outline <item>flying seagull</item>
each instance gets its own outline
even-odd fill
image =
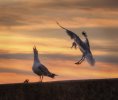
[[[87,36],[88,35],[84,32],[82,32],[82,34],[85,38],[85,41],[82,41],[78,35],[77,35],[73,32],[63,27],[57,22],[58,27],[59,26],[66,31],[66,32],[70,37],[70,38],[74,40],[73,44],[72,42],[72,46],[71,48],[75,47],[73,48],[77,48],[77,46],[78,46],[83,55],[82,55],[81,59],[77,62],[74,64],[80,64],[86,59],[88,63],[92,66],[96,65],[95,64],[95,61],[90,50],[90,47],[89,42]]]
[[[33,72],[39,76],[40,78],[41,83],[43,79],[43,76],[47,76],[53,78],[57,75],[53,73],[52,73],[42,64],[41,63],[38,56],[38,51],[34,45],[33,49],[34,55],[34,60],[32,68]]]

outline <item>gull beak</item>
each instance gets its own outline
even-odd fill
[[[36,46],[34,45],[33,49],[36,49]]]

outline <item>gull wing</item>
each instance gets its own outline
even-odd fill
[[[63,27],[57,22],[57,25],[61,27],[62,29],[66,30],[66,32],[70,37],[72,39],[81,41],[82,40],[78,37],[80,36],[78,36],[73,32]]]
[[[39,68],[44,75],[50,75],[51,74],[49,70],[42,64],[39,66]]]

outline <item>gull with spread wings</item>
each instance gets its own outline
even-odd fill
[[[90,49],[89,40],[88,40],[86,32],[82,32],[82,34],[85,38],[85,41],[82,41],[78,35],[77,35],[73,32],[63,27],[57,22],[58,27],[59,26],[66,31],[66,32],[70,37],[70,38],[74,40],[73,44],[72,42],[72,46],[71,48],[75,47],[73,48],[77,48],[77,46],[78,46],[83,55],[82,54],[82,58],[77,62],[74,64],[80,64],[86,59],[88,63],[92,66],[96,65],[95,64],[95,59],[94,59]]]

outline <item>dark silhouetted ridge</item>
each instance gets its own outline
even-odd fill
[[[118,100],[118,79],[98,79],[94,80],[82,80],[64,81],[51,82],[39,83],[26,83],[12,84],[8,84],[0,85],[0,100]]]

